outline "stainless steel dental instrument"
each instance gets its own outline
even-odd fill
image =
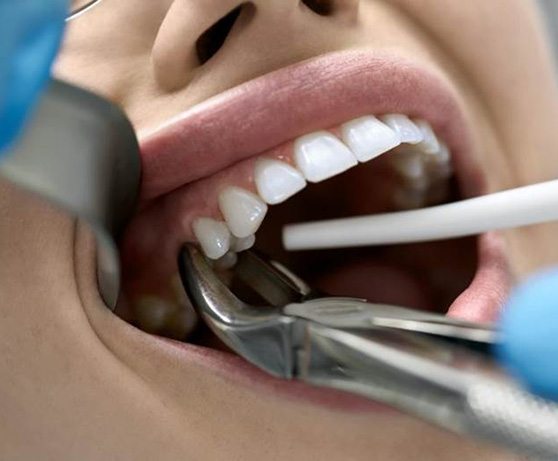
[[[234,272],[266,301],[267,307],[257,307],[241,301],[218,277],[200,251],[188,244],[181,253],[179,263],[184,286],[199,313],[217,336],[233,350],[261,369],[277,377],[303,381],[314,385],[346,391],[384,403],[450,430],[494,443],[542,459],[556,459],[558,455],[558,405],[533,396],[519,388],[497,366],[490,357],[491,346],[497,339],[497,333],[490,328],[433,314],[396,307],[372,304],[360,299],[319,297],[304,282],[280,265],[267,261],[251,252],[242,253]]]
[[[558,180],[546,182],[434,207],[424,209],[297,224],[286,226],[283,232],[283,241],[286,249],[291,250],[338,248],[416,242],[476,235],[487,231],[506,229],[558,220]]]
[[[97,238],[98,248],[98,278],[100,291],[106,304],[111,308],[115,307],[120,288],[119,257],[115,242],[135,209],[135,203],[139,188],[140,170],[139,146],[133,128],[125,115],[116,106],[90,93],[59,81],[54,81],[43,98],[25,135],[0,166],[0,174],[12,182],[53,202],[72,214],[90,224]]]

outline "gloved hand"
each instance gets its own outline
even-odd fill
[[[51,64],[58,50],[68,6],[68,0],[0,0],[0,158],[19,133],[31,109],[49,77]]]
[[[512,296],[506,309],[501,318],[501,327],[503,335],[503,341],[497,352],[503,365],[533,392],[547,398],[558,400],[558,269],[555,269],[538,274],[519,287]]]

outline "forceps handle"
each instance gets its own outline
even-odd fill
[[[536,459],[549,460],[558,460],[558,407],[555,405],[526,392],[516,386],[499,384],[489,381],[480,381],[469,387],[464,417],[468,422],[467,426],[471,434],[481,439],[497,443],[505,447],[522,452]]]
[[[511,450],[523,453],[538,459],[558,459],[558,405],[532,395],[518,387],[484,355],[476,354],[465,348],[411,333],[373,327],[366,331],[334,328],[309,321],[305,329],[305,338],[299,343],[304,346],[299,350],[297,365],[298,378],[315,385],[333,388],[360,395],[388,405],[452,431],[497,444]]]

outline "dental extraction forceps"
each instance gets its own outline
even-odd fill
[[[265,307],[256,307],[243,302],[221,281],[200,251],[192,245],[186,245],[180,255],[179,264],[184,286],[198,312],[216,335],[230,348],[259,368],[277,377],[302,381],[313,385],[345,391],[381,402],[452,431],[487,441],[543,459],[558,459],[558,406],[528,394],[515,385],[490,359],[491,347],[497,339],[497,333],[491,328],[434,314],[398,307],[373,304],[360,299],[318,296],[299,278],[287,269],[250,251],[241,253],[234,271],[236,276],[258,293],[269,304]]]

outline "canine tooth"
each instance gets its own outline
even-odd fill
[[[194,221],[192,227],[193,231],[205,254],[208,258],[215,259],[221,258],[230,249],[231,236],[230,232],[225,223],[209,218],[199,218]]]
[[[440,144],[437,137],[429,123],[424,120],[415,120],[414,122],[421,132],[423,137],[423,139],[419,144],[420,149],[427,154],[434,154],[440,150]]]
[[[342,134],[344,143],[348,146],[360,162],[366,162],[375,158],[399,145],[401,140],[394,130],[373,116],[366,116],[350,121],[342,126]]]
[[[231,245],[231,249],[236,252],[239,253],[243,251],[247,250],[253,247],[255,243],[256,239],[255,235],[250,235],[250,236],[243,238],[233,238],[233,242]]]
[[[267,204],[277,204],[286,200],[301,190],[307,185],[303,175],[297,169],[286,163],[276,160],[262,158],[256,162],[255,171],[255,181],[258,192]]]
[[[259,197],[252,193],[238,187],[228,187],[219,195],[219,208],[225,219],[230,230],[235,237],[242,238],[248,237],[256,232],[260,226],[267,212],[267,206]]]
[[[314,183],[322,181],[337,175],[357,165],[358,161],[349,148],[342,143],[338,138],[327,132],[316,132],[311,134],[304,136],[296,140],[294,149],[295,159],[298,167],[303,173],[307,180]]]
[[[423,141],[423,136],[418,126],[409,119],[406,115],[400,114],[388,114],[380,118],[381,120],[399,135],[402,143],[417,144]]]

